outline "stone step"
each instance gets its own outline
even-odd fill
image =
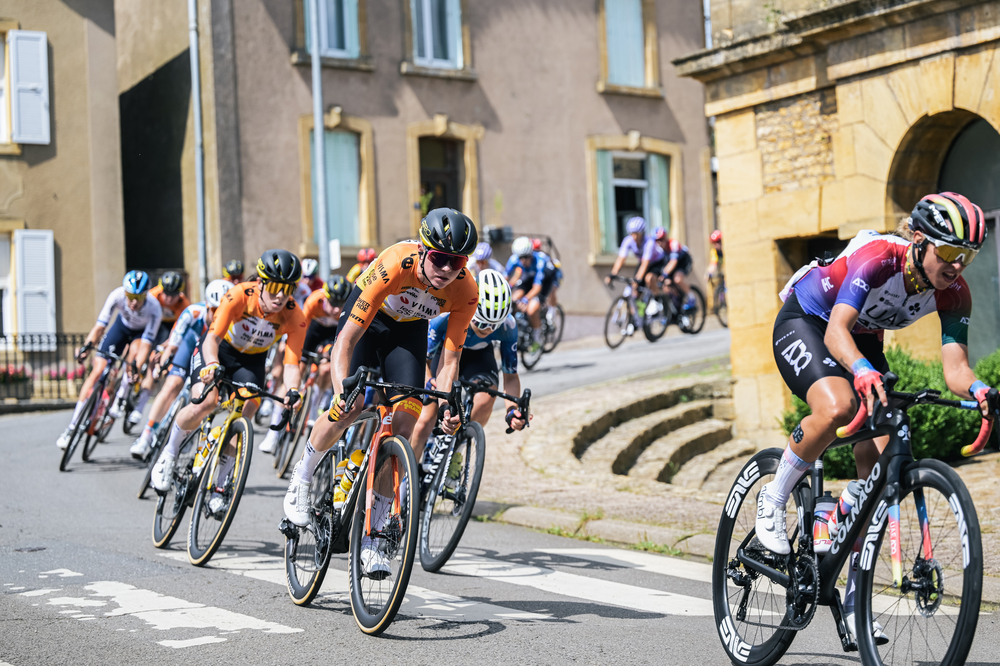
[[[630,477],[670,483],[672,478],[681,467],[695,456],[703,454],[732,439],[732,423],[714,419],[707,419],[684,427],[657,440],[645,449],[628,472]]]
[[[700,489],[717,469],[733,460],[743,458],[753,454],[757,447],[751,442],[744,439],[737,439],[726,442],[706,453],[695,456],[682,466],[672,478],[671,483],[677,487]]]
[[[706,399],[680,403],[669,408],[660,410],[625,422],[613,428],[605,435],[590,445],[584,452],[581,458],[584,468],[605,473],[609,470],[616,474],[627,474],[642,452],[655,441],[671,432],[710,417],[713,409],[712,401]]]

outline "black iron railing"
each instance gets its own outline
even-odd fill
[[[76,400],[89,366],[79,365],[74,357],[74,351],[83,344],[86,336],[82,334],[26,334],[22,335],[0,335],[0,401],[40,399],[51,400]]]

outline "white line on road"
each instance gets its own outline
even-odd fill
[[[202,637],[185,640],[169,640],[159,641],[158,644],[168,647],[175,648],[184,648],[227,641],[226,639],[218,636],[204,636]]]
[[[712,583],[712,569],[710,565],[635,551],[582,548],[536,548],[535,552],[571,557],[606,564],[695,581]]]

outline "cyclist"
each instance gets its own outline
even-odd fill
[[[710,251],[709,264],[706,273],[706,281],[710,283],[714,280],[722,277],[724,273],[723,262],[722,234],[721,230],[714,230],[710,236],[710,241],[711,247]]]
[[[605,283],[610,284],[612,277],[617,276],[629,254],[635,254],[641,262],[634,276],[636,281],[643,283],[654,292],[659,290],[656,280],[666,264],[665,252],[656,241],[655,235],[646,235],[646,222],[641,216],[633,216],[626,223],[626,230],[628,234],[621,243],[617,257],[611,270],[611,274],[605,278]]]
[[[767,549],[782,556],[790,551],[786,530],[786,503],[792,488],[835,438],[837,428],[850,423],[862,399],[872,411],[876,399],[888,405],[881,378],[889,369],[883,351],[882,331],[903,328],[935,310],[941,320],[943,369],[947,387],[957,395],[971,395],[979,404],[985,417],[991,413],[985,399],[990,388],[976,378],[968,361],[967,334],[972,301],[969,287],[961,275],[983,244],[986,234],[982,210],[962,195],[949,192],[927,195],[916,204],[900,237],[863,230],[834,262],[824,266],[815,263],[800,270],[781,294],[788,295],[773,327],[774,356],[783,379],[794,394],[808,403],[812,411],[793,431],[773,480],[764,486],[758,498],[756,536]],[[885,437],[858,443],[854,449],[859,477],[866,479],[889,439]],[[854,545],[844,603],[848,625],[854,635],[854,596],[859,544]],[[877,626],[872,630],[880,644],[888,640]]]
[[[226,293],[209,329],[193,355],[191,369],[192,377],[197,373],[198,381],[192,388],[192,397],[199,397],[218,372],[235,383],[257,391],[265,385],[265,363],[267,350],[283,335],[288,335],[283,358],[285,386],[298,387],[300,378],[299,360],[306,329],[305,320],[301,310],[291,297],[301,275],[301,263],[295,255],[285,250],[277,249],[265,252],[257,263],[257,281],[240,284]],[[153,470],[150,481],[155,489],[162,491],[168,488],[179,449],[184,437],[214,410],[220,396],[216,388],[201,404],[189,404],[178,412],[167,443]],[[220,460],[221,469],[218,478],[227,478],[235,462],[233,447],[229,444]],[[209,500],[209,508],[214,511],[225,503],[218,489]],[[252,400],[245,405],[243,415],[252,420],[258,401]],[[298,399],[298,392],[293,387],[285,396],[285,404],[290,406]]]
[[[323,284],[322,280],[317,277],[318,263],[315,259],[307,258],[302,260],[302,267],[303,275],[294,292],[294,298],[300,307],[304,309],[306,299],[316,290],[322,288]]]
[[[506,275],[506,270],[492,255],[492,248],[488,242],[479,242],[475,250],[472,255],[474,262],[469,264],[469,268],[476,277],[480,272],[486,269],[492,269]]]
[[[357,263],[351,267],[347,274],[346,279],[349,283],[354,284],[359,276],[364,272],[375,259],[377,255],[373,248],[362,248],[357,255]]]
[[[511,288],[501,272],[486,268],[478,276],[479,298],[477,308],[466,334],[459,366],[459,377],[470,381],[479,376],[489,376],[492,386],[499,386],[499,371],[494,352],[494,342],[499,343],[504,392],[515,396],[521,393],[520,381],[517,371],[517,324],[510,313],[512,304]],[[434,387],[433,377],[437,369],[450,315],[442,314],[429,323],[427,351],[428,382]],[[417,460],[421,460],[425,444],[437,420],[438,410],[436,405],[423,409],[410,440]],[[481,391],[474,396],[471,419],[485,426],[492,412],[495,398]],[[514,429],[521,430],[526,425],[516,403],[507,400],[506,421]],[[453,478],[461,467],[461,457],[454,460],[449,471]]]
[[[309,488],[315,468],[324,454],[360,414],[363,402],[357,401],[350,412],[344,413],[343,379],[352,375],[360,366],[380,367],[386,381],[412,386],[423,386],[428,320],[444,312],[452,313],[445,336],[445,347],[437,379],[440,386],[450,386],[458,371],[466,331],[478,304],[477,288],[465,266],[479,239],[473,221],[456,209],[440,208],[429,211],[420,224],[419,241],[400,242],[386,249],[359,278],[343,309],[337,339],[332,352],[332,375],[335,399],[330,409],[317,420],[301,459],[296,465],[283,503],[285,516],[299,527],[309,522]],[[409,398],[394,405],[392,420],[393,433],[409,439],[423,406],[417,398]],[[388,561],[369,539],[361,544],[364,573],[388,572]],[[459,417],[444,410],[443,429],[452,434],[459,426]],[[390,500],[376,492],[379,507]],[[375,511],[372,516],[385,516],[387,511]],[[373,521],[373,529],[382,528]]]
[[[232,260],[227,263],[223,269],[223,278],[233,284],[238,284],[243,282],[244,267],[242,262],[238,260]]]
[[[532,241],[527,236],[516,238],[512,245],[512,256],[507,265],[508,279],[513,289],[513,298],[516,305],[527,313],[532,330],[532,352],[541,344],[541,320],[540,311],[555,282],[556,269],[546,254],[534,251]]]
[[[666,231],[663,227],[658,227],[653,231],[657,243],[666,255],[665,265],[662,270],[663,282],[667,285],[676,285],[684,298],[682,307],[682,311],[688,311],[696,306],[695,295],[691,290],[686,278],[692,270],[693,262],[689,249],[677,240],[669,238]]]
[[[195,348],[212,322],[216,310],[219,306],[223,297],[234,285],[227,280],[219,279],[207,285],[205,301],[188,306],[182,313],[176,323],[158,364],[151,375],[156,379],[169,368],[168,376],[152,405],[148,421],[143,431],[130,448],[132,458],[143,460],[149,455],[159,423],[181,391],[188,375],[191,358]]]
[[[146,272],[134,270],[125,275],[122,286],[111,292],[99,314],[95,325],[86,338],[85,343],[75,354],[77,361],[83,363],[94,344],[100,339],[99,352],[112,352],[120,357],[135,339],[141,338],[135,357],[136,364],[143,364],[148,357],[160,325],[161,309],[159,302],[148,295],[150,280]],[[57,447],[65,450],[95,383],[103,372],[109,360],[103,356],[99,355],[94,359],[92,369],[82,387],[70,424],[57,440]],[[116,311],[119,315],[109,329],[108,325]]]

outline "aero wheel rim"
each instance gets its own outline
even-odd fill
[[[424,514],[424,537],[428,553],[433,557],[439,556],[449,545],[453,536],[462,524],[462,515],[470,499],[474,474],[478,462],[476,449],[471,438],[466,438],[455,447],[452,459],[457,455],[461,456],[462,460],[458,478],[452,484],[447,478],[447,457],[442,463],[442,468],[433,481],[435,495],[434,504],[431,511]]]

